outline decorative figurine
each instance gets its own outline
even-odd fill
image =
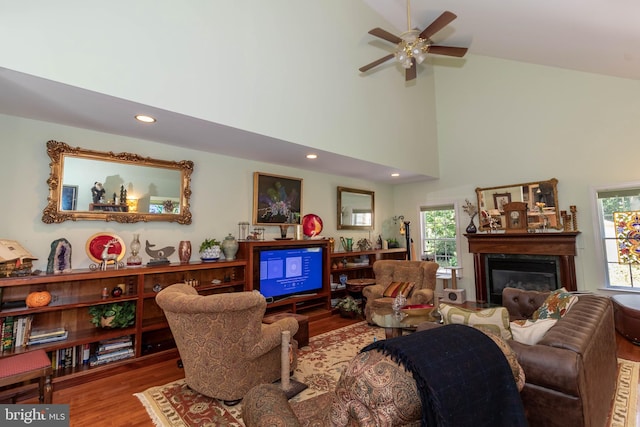
[[[105,191],[101,182],[96,181],[93,186],[91,190],[92,194],[93,203],[101,203],[103,202],[103,198]]]
[[[146,240],[145,252],[152,258],[146,265],[161,265],[170,263],[167,257],[172,255],[175,251],[175,247],[171,246],[168,246],[158,250],[150,249],[156,246],[150,243]]]

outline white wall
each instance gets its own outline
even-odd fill
[[[569,205],[576,205],[579,231],[577,265],[578,287],[582,290],[596,290],[604,284],[604,265],[597,255],[594,224],[597,218],[592,208],[591,186],[640,181],[637,151],[640,128],[640,82],[484,57],[469,55],[463,68],[436,68],[436,96],[441,174],[439,180],[418,184],[398,186],[394,194],[397,212],[403,212],[417,222],[419,205],[453,200],[462,205],[466,197],[475,203],[475,188],[558,178],[559,209],[568,210]],[[467,242],[463,237],[461,262],[464,270],[463,286],[474,299],[473,262]],[[470,219],[460,210],[460,232],[463,233]]]
[[[403,70],[391,61],[365,76],[357,69],[389,53],[390,44],[366,34],[373,26],[392,27],[361,1],[328,0],[316,1],[280,0],[190,0],[186,2],[171,0],[114,0],[97,3],[80,0],[34,0],[26,2],[1,1],[0,40],[19,41],[3,43],[0,66],[13,70],[294,143],[432,176],[438,175],[433,73],[423,65],[416,80],[405,84]]]
[[[202,240],[213,237],[221,240],[229,233],[238,234],[238,221],[251,221],[253,193],[253,171],[303,178],[303,214],[314,213],[322,218],[324,225],[323,235],[327,237],[352,237],[356,240],[363,237],[376,238],[392,215],[392,186],[375,184],[360,180],[290,168],[177,148],[172,146],[42,122],[0,115],[0,157],[3,161],[0,174],[4,202],[0,222],[0,238],[17,240],[40,259],[33,263],[35,267],[45,271],[52,241],[64,236],[73,246],[72,268],[85,268],[91,263],[85,252],[85,245],[90,236],[98,232],[113,232],[120,236],[128,246],[134,233],[140,233],[141,242],[148,240],[159,247],[176,246],[180,240],[191,240],[194,248],[191,260],[198,260],[197,248]],[[47,203],[49,169],[49,158],[46,151],[46,141],[53,139],[88,149],[119,152],[129,152],[164,160],[194,160],[191,208],[194,222],[190,225],[157,222],[127,224],[99,221],[69,221],[59,224],[46,224],[41,221],[42,212]],[[374,232],[337,232],[337,186],[375,191],[377,225]],[[267,238],[279,237],[279,227],[266,227]],[[177,263],[177,253],[169,258]],[[144,263],[150,258],[142,253]]]

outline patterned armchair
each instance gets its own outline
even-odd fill
[[[278,386],[263,384],[255,387],[247,393],[242,406],[242,417],[246,427],[265,427],[269,426],[288,427],[308,426],[313,427],[391,426],[417,427],[421,426],[422,406],[417,385],[412,373],[379,350],[372,350],[359,353],[348,362],[334,390],[303,401],[288,401],[284,393]],[[506,342],[496,335],[489,333],[487,334],[504,354],[518,391],[523,388],[525,380],[516,355]],[[469,375],[469,379],[464,379],[464,387],[474,387],[474,378],[483,385],[479,389],[489,388],[481,374],[474,370],[475,375]],[[440,352],[440,358],[434,362],[440,366],[446,366],[452,355]],[[486,403],[490,411],[494,411],[497,406],[491,406],[492,399],[479,399]],[[454,389],[463,391],[462,384],[455,384]],[[444,387],[452,387],[447,382]],[[455,425],[444,422],[443,425]]]
[[[376,284],[363,288],[363,295],[367,300],[365,308],[365,316],[368,322],[372,324],[372,315],[373,309],[377,304],[386,305],[390,305],[394,301],[390,298],[383,298],[383,294],[388,285],[393,282],[413,282],[414,286],[407,300],[407,304],[425,304],[432,303],[434,298],[434,292],[436,288],[436,274],[439,266],[436,262],[422,261],[380,260],[374,263],[373,268]]]
[[[164,289],[156,295],[156,301],[164,311],[181,357],[185,372],[186,382],[190,388],[202,394],[231,403],[241,399],[253,386],[278,380],[281,374],[281,332],[287,330],[293,335],[298,331],[298,322],[292,318],[285,318],[270,324],[262,324],[267,302],[258,291],[218,294],[205,296],[199,295],[194,288],[185,284],[174,284]],[[290,370],[295,369],[297,344],[292,338],[294,360]]]

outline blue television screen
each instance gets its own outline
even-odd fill
[[[323,247],[309,247],[305,248],[265,249],[260,251],[259,260],[260,265],[259,282],[259,290],[265,298],[275,298],[304,293],[311,293],[321,291],[323,284]]]

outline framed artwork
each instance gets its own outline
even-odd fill
[[[511,202],[511,193],[494,193],[493,196],[495,209],[497,209],[501,212],[505,211],[504,210],[504,205]]]
[[[78,186],[74,185],[63,185],[62,187],[61,206],[61,210],[66,211],[75,211],[77,206],[77,202]]]
[[[302,179],[290,177],[274,175],[270,175],[254,171],[253,224],[258,225],[297,224],[301,224],[302,190]]]

